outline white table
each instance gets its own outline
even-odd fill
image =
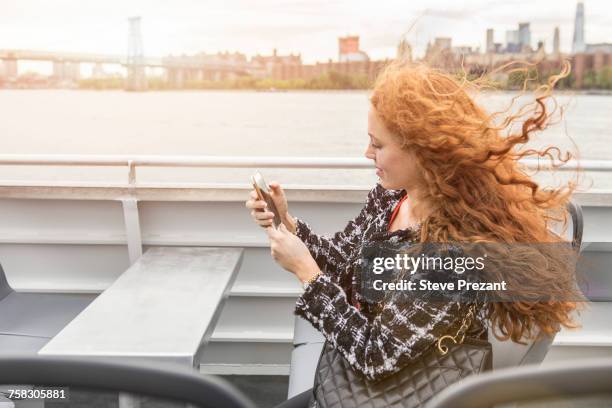
[[[186,365],[194,367],[198,364],[201,346],[208,342],[241,264],[243,255],[242,248],[158,247],[149,250],[39,351],[40,355],[117,358],[123,361],[144,359]],[[121,406],[130,406],[127,402]]]

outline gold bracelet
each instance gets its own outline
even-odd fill
[[[303,283],[303,288],[306,289],[316,278],[322,274],[321,270],[320,272],[319,270],[317,273],[305,281]]]

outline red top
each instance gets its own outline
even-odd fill
[[[401,198],[401,200],[397,203],[396,207],[395,207],[390,220],[388,228],[390,229],[392,223],[395,218],[402,203],[407,197],[407,195]]]

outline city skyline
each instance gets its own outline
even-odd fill
[[[571,51],[574,18],[577,2],[572,0],[555,1],[555,8],[550,10],[551,3],[522,1],[472,0],[459,6],[447,1],[428,2],[418,1],[408,4],[394,0],[373,6],[369,3],[351,1],[289,1],[269,0],[256,10],[248,9],[249,3],[243,0],[219,2],[200,2],[184,0],[171,6],[157,1],[134,1],[127,4],[112,0],[99,4],[88,4],[86,11],[73,6],[81,3],[65,0],[57,0],[50,4],[39,0],[22,0],[16,5],[4,5],[0,23],[0,48],[15,48],[123,54],[127,52],[127,16],[141,15],[145,55],[239,52],[252,56],[258,54],[269,55],[274,47],[281,54],[300,53],[304,63],[337,59],[337,37],[351,34],[360,36],[362,49],[374,60],[393,57],[400,39],[414,21],[419,21],[406,37],[411,44],[415,55],[422,56],[428,43],[436,37],[452,36],[453,44],[484,48],[486,28],[495,29],[495,42],[504,42],[504,31],[515,28],[519,22],[531,22],[532,46],[542,39],[551,51],[555,26],[560,28],[560,48],[563,53]],[[612,41],[612,13],[606,7],[606,1],[585,1],[585,36],[588,43]]]

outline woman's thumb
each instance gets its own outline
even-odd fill
[[[278,183],[276,182],[271,182],[269,185],[272,189],[275,194],[277,195],[282,194],[282,189]]]

